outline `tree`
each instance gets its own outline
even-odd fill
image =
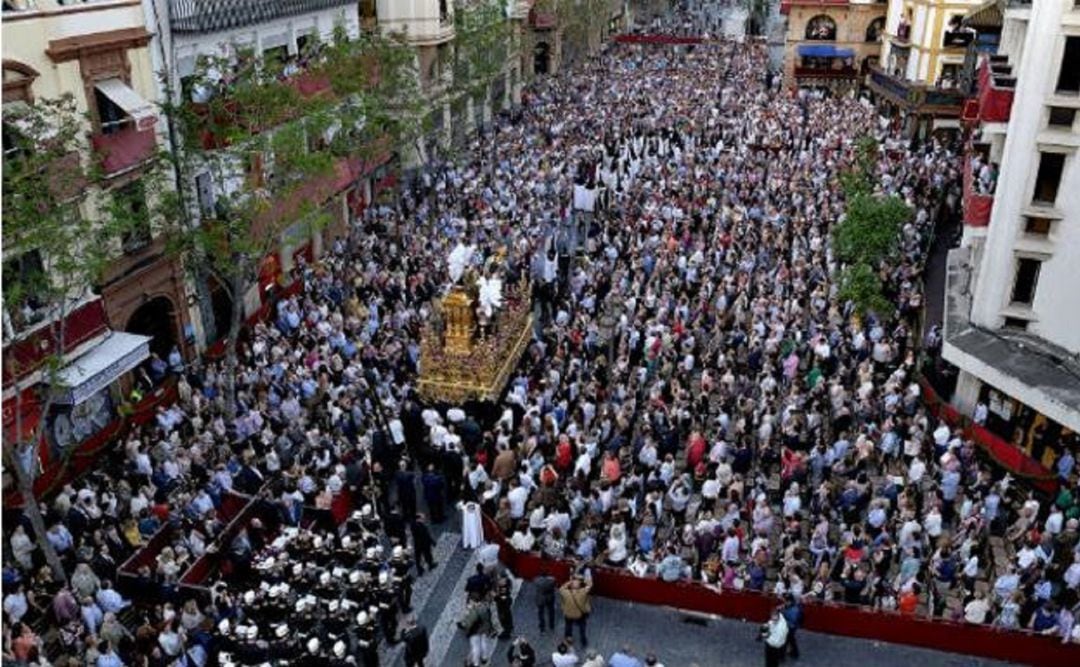
[[[845,219],[832,228],[833,249],[841,261],[852,263],[857,262],[875,266],[881,262],[894,257],[898,250],[900,235],[903,226],[912,216],[912,210],[897,196],[881,197],[864,194],[858,194],[848,200]]]
[[[473,100],[474,120],[477,127],[483,125],[484,109],[490,104],[494,113],[494,102],[491,98],[491,88],[498,77],[504,74],[509,54],[513,46],[510,25],[506,18],[504,6],[496,0],[484,0],[475,4],[458,8],[454,15],[455,25],[455,43],[453,59],[453,85],[449,94],[459,105]],[[492,131],[490,149],[492,154],[490,167],[494,169],[494,135]]]
[[[5,266],[3,290],[6,339],[18,338],[27,327],[44,322],[40,335],[53,341],[48,354],[20,364],[19,359],[5,358],[8,373],[17,378],[32,378],[33,388],[16,387],[14,438],[6,438],[2,449],[4,465],[13,472],[24,510],[48,564],[59,579],[67,580],[60,560],[45,536],[46,526],[34,495],[35,465],[50,413],[55,403],[68,348],[66,322],[72,308],[98,284],[107,266],[119,251],[120,239],[142,231],[149,221],[117,203],[117,197],[106,193],[106,177],[92,156],[85,140],[86,123],[70,94],[57,99],[39,99],[34,105],[5,111],[5,154],[3,180]],[[35,392],[40,420],[29,430],[24,422],[29,391]],[[75,448],[71,446],[61,453],[61,474]],[[157,173],[154,162],[146,167],[147,179]],[[99,214],[93,218],[83,217],[80,207]]]
[[[862,262],[847,266],[841,271],[838,295],[841,301],[850,302],[857,313],[864,315],[870,313],[874,313],[881,317],[886,318],[890,317],[895,309],[892,303],[882,294],[882,283],[872,267]]]
[[[213,211],[203,211],[201,225],[188,224],[177,199],[173,203],[171,250],[185,258],[185,265],[192,271],[213,274],[232,302],[225,348],[225,413],[230,420],[236,413],[235,376],[238,364],[237,343],[244,320],[244,304],[258,284],[259,271],[265,259],[277,251],[284,235],[308,238],[330,222],[322,204],[336,193],[337,176],[353,162],[388,151],[388,146],[416,134],[415,77],[411,71],[413,59],[402,39],[369,33],[352,40],[339,25],[329,43],[315,43],[299,62],[273,62],[241,49],[234,57],[202,57],[188,86],[197,102],[170,99],[165,110],[179,129],[178,171],[184,188],[193,188],[196,175],[207,175],[214,188]]]
[[[886,318],[895,310],[884,295],[882,282],[875,271],[898,255],[903,225],[914,215],[911,209],[900,197],[875,194],[877,164],[880,148],[875,138],[864,135],[855,144],[853,165],[839,176],[847,200],[847,208],[844,219],[831,229],[832,246],[837,258],[845,264],[840,275],[840,298],[851,302],[859,313],[874,312]]]

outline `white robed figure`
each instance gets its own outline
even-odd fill
[[[447,260],[451,284],[457,284],[466,270],[472,262],[475,250],[474,246],[468,246],[459,242],[451,252]]]
[[[503,301],[502,294],[502,279],[493,275],[489,277],[482,276],[477,280],[478,290],[478,297],[480,310],[484,317],[490,319],[496,310],[501,307]]]
[[[483,531],[480,507],[477,503],[469,501],[461,506],[462,516],[462,546],[466,549],[474,549],[483,546],[484,542]]]

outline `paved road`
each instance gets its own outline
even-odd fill
[[[640,657],[651,650],[667,667],[738,667],[763,664],[763,648],[755,639],[757,624],[717,618],[705,618],[675,610],[597,598],[589,625],[590,647],[608,656],[623,646],[629,646]],[[799,633],[802,659],[787,664],[799,667],[830,667],[848,665],[863,667],[987,667],[1009,664],[999,662],[905,646],[812,633]],[[527,636],[541,658],[541,665],[550,664],[550,656],[559,638],[550,632],[539,635],[530,583],[525,583],[515,603],[516,632]],[[433,655],[441,655],[441,660],[429,664],[455,667],[465,664],[469,646],[463,635],[457,631],[448,649],[433,647]],[[494,667],[506,665],[507,641],[499,643],[491,664]]]

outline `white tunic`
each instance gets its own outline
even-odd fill
[[[473,502],[465,503],[462,509],[462,543],[464,548],[469,549],[473,549],[482,546],[484,542],[480,506]]]

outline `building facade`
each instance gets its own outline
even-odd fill
[[[1080,16],[1080,7],[1072,0],[1013,1],[1005,3],[998,56],[984,57],[979,69],[977,106],[971,116],[977,125],[965,175],[965,224],[961,246],[949,254],[943,357],[960,369],[953,402],[963,413],[988,412],[987,427],[1049,467],[1060,452],[1055,443],[1074,439],[1080,428],[1080,300],[1076,289],[1080,276],[1080,194]]]
[[[784,49],[784,81],[786,86],[822,87],[840,91],[857,88],[863,75],[877,63],[880,52],[880,41],[886,25],[886,5],[875,0],[782,0],[780,12],[788,17]]]
[[[157,90],[151,54],[152,31],[147,28],[140,0],[118,0],[110,3],[15,0],[3,4],[3,84],[5,168],[20,156],[12,138],[27,130],[14,125],[35,105],[70,96],[86,130],[74,157],[89,171],[100,172],[82,192],[71,192],[73,213],[92,225],[107,222],[110,215],[129,215],[133,223],[121,238],[108,239],[106,253],[114,257],[95,285],[87,285],[53,303],[11,305],[20,312],[4,312],[4,424],[6,437],[27,436],[28,426],[44,422],[45,440],[53,451],[86,442],[117,417],[117,405],[127,398],[131,372],[154,351],[165,358],[174,347],[191,352],[190,321],[183,270],[166,248],[150,212],[159,193],[147,191],[144,180],[162,143],[162,125],[156,104]],[[51,262],[46,249],[4,245],[5,284],[30,266],[51,274]],[[44,415],[43,384],[60,382],[65,389]],[[42,369],[58,356],[65,365],[53,376]],[[52,285],[65,286],[63,277],[52,275]]]
[[[151,55],[155,70],[166,75],[158,79],[160,98],[170,97],[174,106],[202,103],[205,92],[199,89],[200,62],[238,63],[252,57],[269,62],[284,63],[295,71],[296,84],[302,88],[303,60],[318,44],[332,40],[337,30],[352,40],[361,34],[360,6],[353,0],[300,0],[296,2],[253,2],[246,0],[145,0],[146,17],[156,36]],[[278,246],[265,261],[270,268],[261,275],[259,285],[243,296],[245,317],[254,313],[263,303],[268,287],[290,271],[298,254],[312,259],[322,251],[325,239],[344,233],[351,210],[371,201],[373,169],[325,187],[312,186],[312,192],[319,191],[320,205],[333,222],[315,234],[289,228],[281,232]],[[269,170],[263,162],[253,166],[250,156],[235,154],[229,163],[230,148],[206,145],[203,156],[184,162],[188,168],[181,174],[192,225],[216,218],[218,200],[235,192],[247,179]],[[196,273],[192,291],[198,315],[192,318],[196,339],[202,348],[221,338],[227,330],[232,298],[215,276]],[[224,163],[233,165],[226,170],[219,167]]]

